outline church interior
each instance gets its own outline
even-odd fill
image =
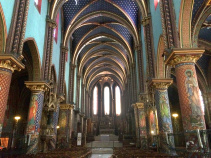
[[[8,157],[91,158],[123,158],[158,157],[211,157],[210,149],[211,143],[211,0],[0,0],[0,157]]]

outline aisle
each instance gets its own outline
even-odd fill
[[[90,158],[110,158],[112,155],[113,154],[92,154]]]

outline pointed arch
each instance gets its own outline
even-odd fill
[[[1,54],[5,53],[6,41],[7,35],[7,31],[6,22],[3,10],[0,2],[0,54]]]
[[[41,63],[39,51],[35,40],[34,38],[28,38],[24,40],[24,44],[28,44],[28,48],[29,47],[32,59],[33,71],[33,81],[37,81],[41,80]]]
[[[165,66],[164,59],[163,55],[165,47],[164,40],[163,36],[161,35],[159,39],[157,54],[157,70],[156,74],[157,78],[165,78]]]

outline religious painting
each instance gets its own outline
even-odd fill
[[[60,118],[61,119],[60,124],[61,128],[65,128],[67,123],[67,120],[66,113],[67,112],[63,111]]]
[[[151,109],[150,113],[149,117],[150,115],[150,126],[151,132],[152,134],[156,134],[156,119],[155,114]]]
[[[202,112],[201,104],[199,95],[199,91],[198,84],[196,79],[193,75],[193,71],[189,69],[185,71],[185,72],[186,77],[185,84],[186,91],[188,95],[189,103],[191,110],[190,120],[193,127],[194,126],[203,126],[203,123],[201,118]]]
[[[146,135],[146,123],[145,112],[143,110],[139,110],[139,122],[140,132],[140,136],[145,135]]]
[[[165,92],[161,93],[163,92],[160,93],[160,98],[159,102],[160,108],[160,112],[162,123],[163,125],[161,130],[164,132],[171,132],[172,130],[171,123],[171,119],[169,105],[168,98],[166,90]]]
[[[37,96],[33,96],[31,99],[29,110],[28,119],[27,133],[34,133],[35,131],[35,125],[36,115],[38,107],[38,105]]]

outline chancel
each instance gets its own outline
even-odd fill
[[[0,0],[0,157],[50,157],[93,158],[168,157],[211,157],[210,149],[211,145],[211,19],[211,0]]]

